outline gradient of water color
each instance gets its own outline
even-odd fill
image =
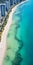
[[[12,22],[12,26],[11,24],[10,29],[8,33],[7,40],[7,51],[6,56],[4,62],[4,64],[2,65],[33,65],[33,3],[30,1],[27,2],[22,5],[22,4],[18,6],[13,14]]]

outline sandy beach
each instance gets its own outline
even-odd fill
[[[2,65],[3,60],[6,52],[7,45],[6,45],[7,41],[6,42],[7,35],[10,28],[11,23],[12,24],[12,16],[15,10],[20,4],[23,4],[24,2],[19,3],[21,3],[15,6],[12,10],[9,15],[8,21],[5,27],[3,33],[2,33],[1,42],[0,42],[0,65]],[[25,1],[26,2],[26,1]]]

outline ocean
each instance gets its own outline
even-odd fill
[[[32,6],[33,8],[33,6],[30,5],[33,5],[29,2],[24,3],[22,6],[22,4],[18,6],[13,14],[12,21],[12,26],[11,24],[10,29],[7,36],[7,52],[6,57],[4,61],[4,64],[2,65],[33,65],[33,14],[32,16],[33,12]],[[28,6],[29,6],[29,7],[28,8]]]

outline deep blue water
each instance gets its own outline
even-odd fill
[[[19,53],[20,53],[23,59],[23,60],[22,60],[21,65],[33,65],[33,1],[32,2],[31,1],[29,1],[23,4],[24,4],[17,7],[16,11],[14,12],[14,14],[13,14],[13,21],[15,20],[15,22],[17,22],[17,26],[18,26],[17,28],[17,30],[16,30],[16,36],[18,40],[22,41],[19,43],[20,45],[23,44],[23,47],[20,49]],[[18,25],[19,25],[19,26]]]

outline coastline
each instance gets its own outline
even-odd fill
[[[3,61],[6,51],[7,45],[6,44],[6,40],[8,32],[10,28],[10,26],[12,23],[12,16],[16,8],[20,5],[24,3],[24,1],[20,3],[13,8],[9,15],[9,18],[7,23],[2,34],[0,45],[0,65],[2,65]],[[25,0],[25,2],[26,2],[26,1]],[[11,20],[10,21],[10,19],[11,19]]]

